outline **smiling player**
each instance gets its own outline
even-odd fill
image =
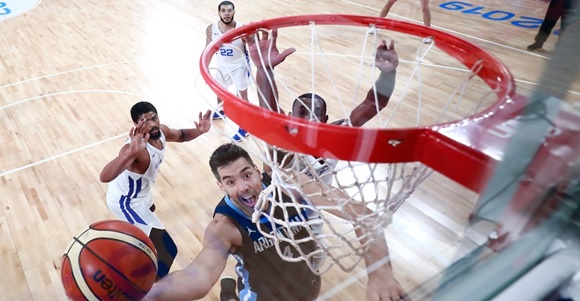
[[[203,248],[189,266],[183,270],[174,272],[155,284],[144,300],[193,300],[202,298],[207,295],[226,267],[227,259],[230,253],[237,261],[236,271],[240,280],[238,286],[239,300],[275,300],[279,301],[314,300],[319,296],[321,282],[320,276],[313,273],[306,262],[302,260],[292,262],[284,260],[278,253],[276,243],[259,231],[279,231],[289,236],[283,229],[271,229],[272,225],[270,218],[283,218],[287,212],[289,221],[295,221],[304,218],[304,214],[288,207],[286,212],[280,208],[272,209],[269,216],[262,216],[258,223],[253,223],[252,218],[259,195],[270,183],[271,179],[269,173],[261,173],[247,152],[238,145],[229,143],[218,147],[210,157],[210,166],[219,187],[225,194],[214,211],[214,218],[206,228],[204,235]],[[406,300],[407,296],[393,275],[390,263],[386,263],[368,275],[367,300]],[[310,180],[308,176],[301,174],[300,179],[304,193],[311,196],[310,201],[316,205],[328,206],[332,199],[344,199],[349,197],[342,191]],[[388,250],[385,240],[374,241],[365,263],[369,266],[388,256]],[[279,248],[288,256],[293,257],[299,253],[293,243],[280,241]],[[309,235],[308,231],[304,226],[296,225],[291,230],[295,238],[299,240]],[[313,240],[303,240],[298,247],[306,252],[318,247]],[[368,208],[352,204],[349,215],[364,214]],[[343,218],[347,217],[335,209],[329,212]],[[286,202],[291,202],[286,192],[281,193]],[[220,300],[237,300],[237,296],[233,295],[229,298]]]

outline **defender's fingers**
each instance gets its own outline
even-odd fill
[[[259,36],[258,40],[267,40],[269,36],[268,31],[263,29],[261,29],[257,32],[260,33],[261,33],[261,39]]]
[[[248,35],[245,39],[247,44],[249,45],[253,45],[255,42],[255,38],[256,34],[255,33]]]
[[[285,58],[284,59],[288,56],[295,52],[297,50],[294,48],[287,48],[289,49],[284,50],[281,55]]]
[[[383,49],[388,50],[387,43],[386,45],[386,41],[384,38],[380,43],[377,48],[377,50],[379,50]]]
[[[390,50],[394,50],[395,48],[395,41],[393,40],[391,40],[390,45],[388,48]]]

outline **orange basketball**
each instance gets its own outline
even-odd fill
[[[61,279],[67,296],[73,300],[141,300],[151,288],[156,278],[157,266],[157,256],[156,251],[151,241],[145,233],[137,227],[126,222],[115,220],[107,220],[93,223],[88,229],[76,236],[66,249],[62,258]]]

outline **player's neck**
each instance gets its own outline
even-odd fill
[[[156,148],[160,150],[164,149],[163,148],[163,145],[160,139],[161,138],[152,139],[154,138],[149,138],[147,142]]]
[[[230,30],[235,28],[236,24],[236,22],[235,20],[229,23],[230,24],[225,24],[224,22],[220,20],[218,24],[218,27],[222,33],[224,33]]]

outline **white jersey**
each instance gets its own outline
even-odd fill
[[[328,185],[332,185],[334,171],[339,161],[335,159],[323,158],[317,158],[313,156],[309,155],[301,155],[298,162],[298,166],[299,170],[314,179],[311,170],[315,172],[322,181]],[[346,122],[342,121],[339,125],[344,126]],[[297,164],[294,161],[293,164]]]
[[[239,66],[248,64],[248,57],[244,47],[244,42],[240,39],[236,39],[230,43],[222,45],[219,50],[216,54],[217,58],[218,66],[224,66],[224,64],[231,64],[232,69]],[[223,34],[220,30],[218,25],[219,21],[212,23],[212,41],[218,38]],[[235,29],[244,25],[239,22],[236,22]]]
[[[153,203],[152,194],[151,190],[159,170],[159,167],[164,158],[165,146],[165,137],[162,131],[160,139],[162,146],[161,150],[152,145],[147,143],[146,148],[149,154],[150,162],[149,166],[144,174],[140,174],[127,170],[124,171],[112,181],[108,184],[107,199],[107,204],[111,207],[119,208],[130,223],[132,219],[137,219],[137,217],[131,217],[132,211],[135,210],[149,209]],[[130,143],[130,139],[126,143]]]
[[[301,155],[299,162],[299,169],[307,175],[314,179],[311,170],[314,171],[323,182],[329,185],[332,185],[333,177],[333,173],[339,161],[335,159],[321,158],[316,158],[310,155]]]

